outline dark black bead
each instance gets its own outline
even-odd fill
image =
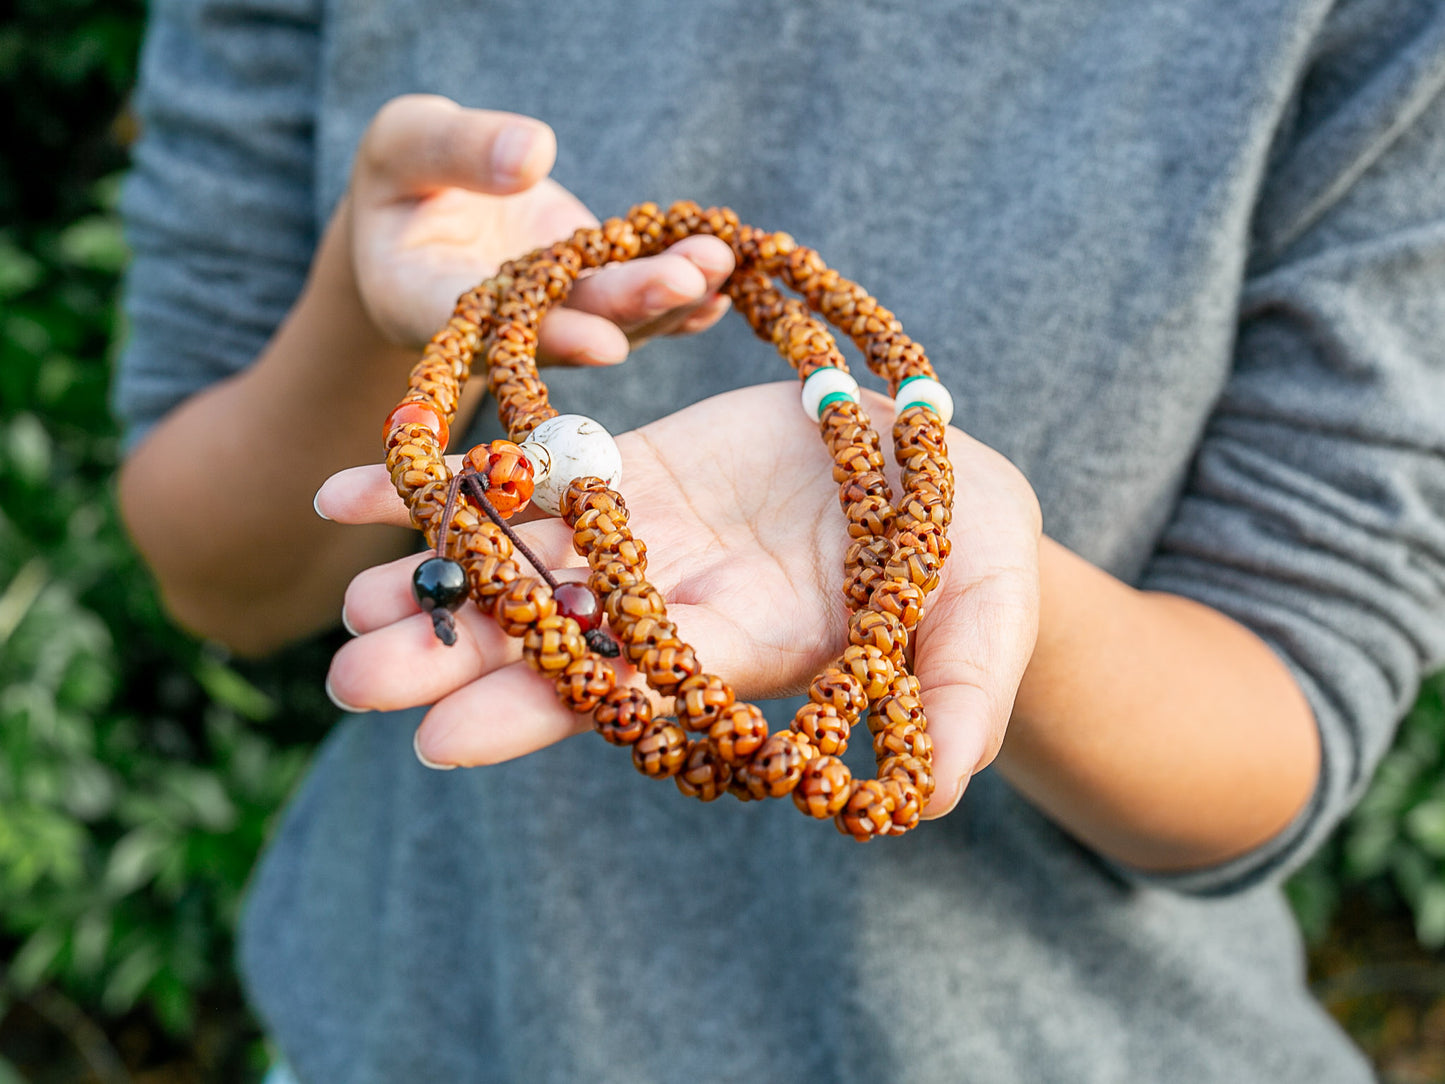
[[[465,571],[460,564],[447,558],[433,557],[421,563],[414,572],[412,583],[413,594],[423,612],[430,612],[439,607],[449,611],[455,611],[465,602],[469,594],[469,587]]]

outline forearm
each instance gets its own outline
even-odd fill
[[[120,477],[120,508],[136,543],[156,574],[167,607],[181,623],[247,654],[259,654],[335,621],[346,582],[360,569],[404,552],[406,534],[389,527],[345,528],[320,520],[311,507],[318,484],[336,469],[379,458],[381,419],[403,390],[412,352],[386,343],[368,320],[349,271],[348,231],[343,210],[326,233],[301,298],[258,360],[248,370],[195,396],[170,413],[128,458]]]
[[[1284,829],[1310,798],[1319,769],[1318,735],[1309,705],[1281,659],[1249,630],[1212,609],[1180,597],[1134,590],[1046,538],[1041,549],[1041,607],[1039,641],[1019,692],[998,767],[1016,788],[1079,839],[1116,860],[1144,869],[1175,870],[1208,865],[1246,852]]]

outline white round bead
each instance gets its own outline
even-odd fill
[[[859,386],[849,373],[830,367],[817,370],[803,382],[801,394],[803,409],[811,420],[819,420],[822,401],[831,394],[842,393],[855,402],[860,400]]]
[[[620,481],[622,468],[621,454],[611,435],[597,421],[579,415],[565,414],[546,420],[533,429],[522,448],[534,467],[534,489],[532,503],[549,515],[559,515],[561,499],[574,479],[587,476],[598,476],[614,489]]]
[[[928,377],[913,377],[903,383],[895,399],[895,413],[900,413],[910,405],[924,404],[937,414],[945,425],[950,422],[954,411],[954,403],[951,395],[941,383]]]

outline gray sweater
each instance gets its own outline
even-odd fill
[[[526,0],[156,0],[139,101],[145,124],[125,202],[135,254],[117,399],[135,439],[180,399],[249,363],[293,301],[366,121],[389,96],[418,89],[545,118],[559,133],[558,179],[604,217],[645,198],[731,204],[747,222],[789,231],[878,295],[928,351],[960,405],[954,422],[1011,457],[1037,488],[1050,535],[1130,583],[1201,599],[1257,631],[1288,664],[1315,708],[1325,756],[1317,793],[1297,822],[1270,844],[1221,867],[1166,878],[1118,868],[1082,847],[987,771],[957,812],[906,837],[859,846],[781,803],[699,805],[635,774],[626,755],[587,735],[502,767],[437,774],[418,766],[409,748],[415,714],[354,716],[337,725],[257,872],[243,923],[242,964],[256,1007],[306,1084],[442,1081],[1362,1082],[1369,1070],[1303,989],[1300,945],[1277,886],[1357,799],[1423,672],[1445,657],[1445,14],[1433,0],[753,0]],[[553,374],[553,401],[621,431],[710,394],[787,373],[733,318],[704,337],[650,346],[618,371]]]

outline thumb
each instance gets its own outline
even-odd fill
[[[379,201],[425,196],[441,188],[454,187],[494,195],[506,195],[526,190],[547,175],[555,161],[556,139],[550,127],[541,121],[517,114],[465,108],[444,97],[432,95],[406,95],[390,100],[374,117],[358,147],[354,183]]]

